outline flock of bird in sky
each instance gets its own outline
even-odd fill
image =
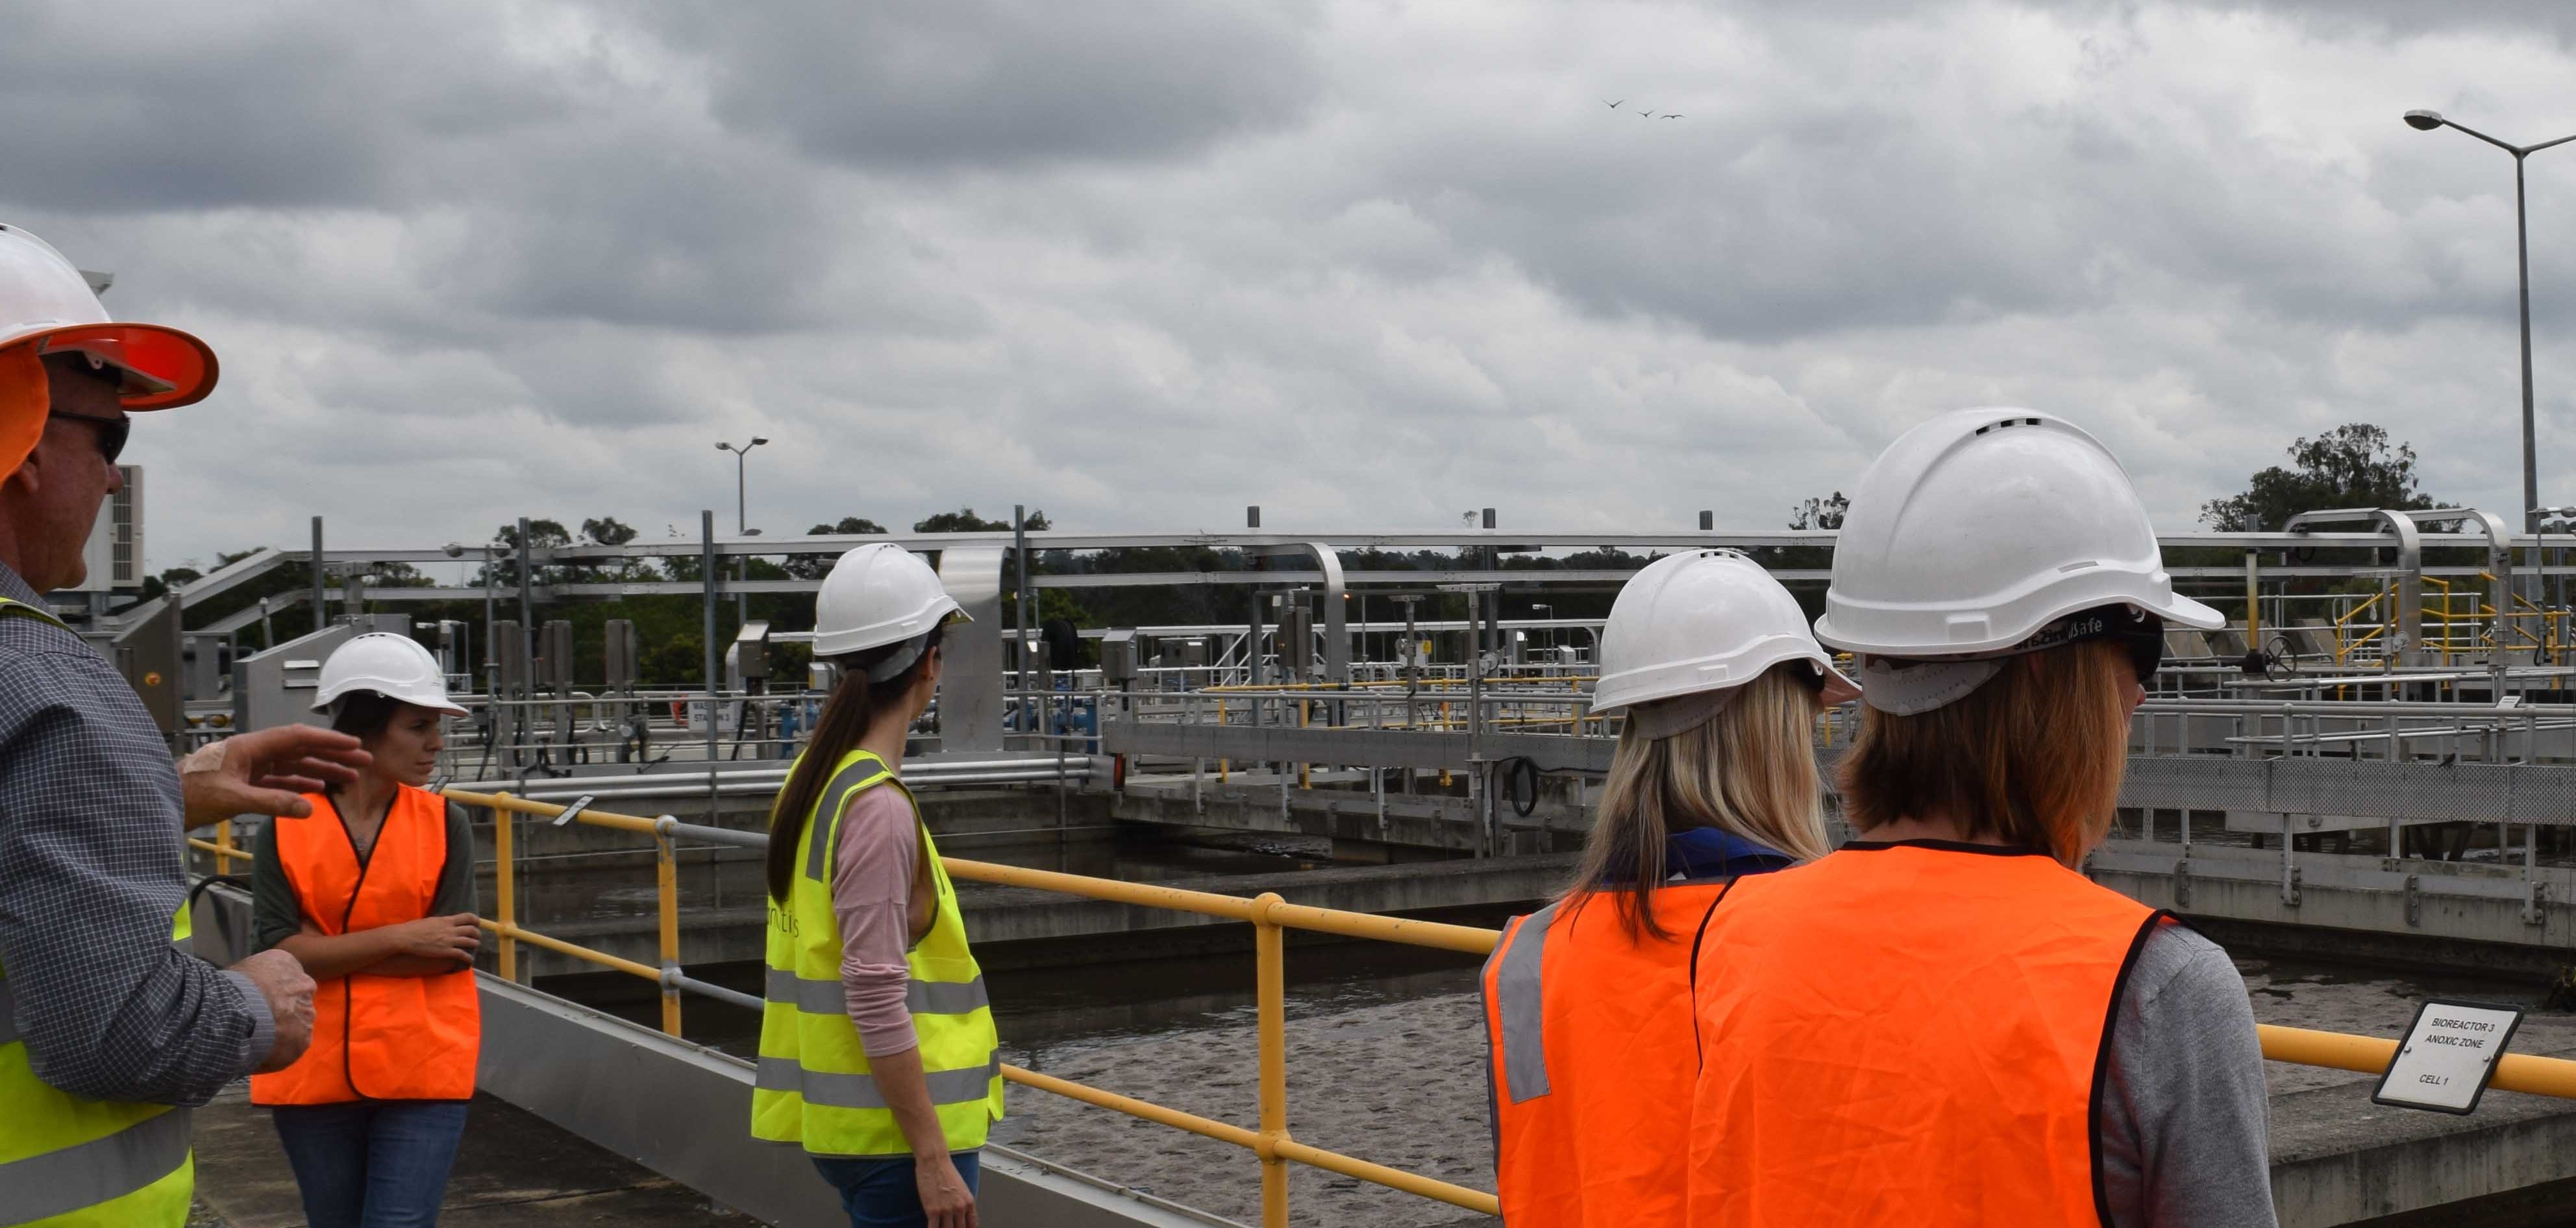
[[[1650,109],[1643,111],[1637,111],[1629,112],[1643,118],[1668,120],[1683,118],[1682,114],[1674,113],[1664,113],[1658,114]],[[1619,109],[1626,100],[1617,101],[1603,100],[1606,106],[1614,110]]]

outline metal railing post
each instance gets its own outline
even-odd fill
[[[1311,789],[1311,764],[1301,761],[1298,766],[1298,788],[1303,789]],[[1308,728],[1310,724],[1311,703],[1301,699],[1298,703],[1298,725],[1300,729]]]
[[[680,969],[679,912],[674,839],[658,832],[655,837],[657,858],[657,902],[660,958],[664,972],[661,985],[661,1029],[670,1036],[678,1037],[682,1034],[680,990],[676,982],[676,975]]]
[[[513,839],[515,813],[501,804],[494,807],[495,891],[497,902],[497,920],[502,932],[498,941],[496,961],[498,974],[504,981],[517,982],[517,943],[510,935],[516,927]],[[506,803],[511,796],[507,791],[495,794],[495,801]]]
[[[1258,1043],[1258,1111],[1262,1190],[1262,1228],[1286,1228],[1289,1216],[1287,1167],[1278,1147],[1287,1140],[1284,1016],[1284,945],[1282,928],[1272,920],[1272,911],[1285,902],[1275,893],[1265,893],[1254,900],[1253,921],[1256,927],[1256,980]]]
[[[219,821],[216,825],[215,837],[216,853],[213,860],[214,872],[219,875],[228,873],[234,856],[233,825],[230,819]]]

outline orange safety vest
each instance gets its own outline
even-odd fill
[[[1633,941],[1618,917],[1619,900],[1608,894],[1572,897],[1510,922],[1481,975],[1488,1035],[1498,1191],[1504,1223],[1542,1228],[1629,1228],[1680,1223],[1685,1193],[1691,1076],[1696,1062],[1690,985],[1692,948],[1728,883],[1711,881],[1660,886],[1650,897],[1651,911],[1667,938]]]
[[[1702,936],[1694,987],[1701,1057],[1689,1125],[1689,1228],[2065,1226],[2109,1224],[2101,1193],[2099,1128],[2094,1116],[2111,1022],[2136,951],[2165,915],[2089,881],[2041,852],[1931,841],[1854,844],[1805,866],[1740,881],[1713,913]]]
[[[309,1105],[368,1099],[465,1100],[474,1092],[480,1038],[479,995],[473,972],[469,969],[429,977],[351,975],[319,982],[314,998],[315,1023],[311,1048],[285,1070],[251,1077],[252,1100],[265,1105]],[[447,854],[447,802],[436,794],[404,785],[396,796],[367,859],[361,863],[335,807],[325,795],[306,795],[313,812],[307,819],[277,818],[276,849],[306,920],[327,935],[339,935],[430,917]]]

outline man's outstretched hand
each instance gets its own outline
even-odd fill
[[[179,763],[187,827],[194,828],[246,814],[292,817],[308,817],[312,808],[299,794],[324,791],[327,786],[352,784],[371,758],[354,736],[311,726],[292,724],[223,739],[191,753]]]

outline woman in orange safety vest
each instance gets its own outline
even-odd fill
[[[1814,640],[1798,602],[1758,564],[1734,551],[1706,550],[1662,559],[1639,572],[1618,594],[1605,628],[1594,710],[1624,713],[1625,723],[1582,862],[1564,898],[1510,924],[1483,972],[1499,1191],[1504,1221],[1516,1228],[1620,1228],[1679,1222],[1684,1194],[1689,1087],[1694,1055],[1687,963],[1701,922],[1735,877],[1778,870],[1826,852],[1813,738],[1819,712],[1857,696]]]
[[[294,1065],[251,1079],[252,1100],[268,1107],[297,1179],[308,1222],[315,1228],[433,1225],[474,1089],[479,1040],[473,852],[463,813],[423,787],[436,772],[445,716],[466,714],[448,699],[438,662],[407,636],[373,632],[348,640],[323,663],[317,709],[330,711],[334,728],[358,737],[373,760],[352,787],[310,796],[310,817],[273,819],[261,837],[254,862],[254,912],[258,943],[295,954],[317,983],[313,1045]]]
[[[1845,817],[1860,837],[1817,862],[1739,883],[1709,914],[1692,978],[1700,1053],[1689,1126],[1688,1223],[1692,1228],[2013,1226],[2017,1228],[2272,1228],[2261,1059],[2244,984],[2224,952],[2149,907],[2093,883],[2078,869],[2113,821],[2133,713],[2163,654],[2163,625],[2223,626],[2219,613],[2173,591],[2151,523],[2116,459],[2085,431],[2029,410],[1966,410],[1936,418],[1896,439],[1859,481],[1840,529],[1819,640],[1860,655],[1867,712],[1838,769]]]

